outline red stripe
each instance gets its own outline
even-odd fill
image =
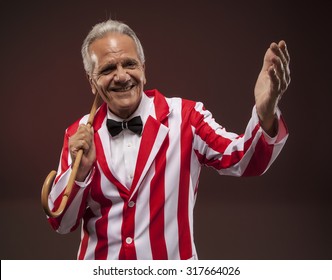
[[[164,211],[165,201],[165,180],[166,158],[166,153],[169,146],[169,137],[167,136],[160,150],[155,159],[155,175],[151,181],[150,192],[150,224],[149,228],[150,236],[150,241],[153,259],[168,259],[166,244],[164,233],[164,229],[165,215]]]
[[[89,221],[94,215],[90,208],[88,208],[85,213],[85,215],[83,221],[83,237],[81,240],[80,251],[78,256],[78,260],[83,260],[85,257],[88,245],[89,238],[89,234],[87,229],[87,225]]]
[[[159,91],[155,90],[151,90],[144,92],[150,97],[154,97],[154,102],[156,117],[159,122],[163,123],[164,120],[168,120],[165,118],[168,116],[169,112],[169,107],[167,102],[165,98]]]
[[[237,150],[233,151],[230,155],[223,155],[221,160],[217,159],[207,159],[205,155],[201,154],[198,150],[194,150],[197,156],[200,163],[214,168],[218,170],[225,169],[235,165],[237,163],[242,159],[244,155],[252,144],[252,142],[256,134],[260,127],[258,123],[252,132],[250,139],[245,141],[243,150]],[[232,143],[232,140],[223,137],[223,136],[216,134],[214,130],[206,123],[203,125],[197,125],[201,130],[200,132],[196,132],[210,148],[222,154],[226,149],[228,145]],[[236,141],[244,136],[242,134],[236,138]],[[221,144],[221,149],[217,146]],[[197,120],[199,118],[196,114]],[[210,138],[212,135],[212,141]]]
[[[94,118],[93,127],[95,132],[97,132],[101,127],[101,126],[103,123],[107,113],[107,104],[105,103],[103,103],[98,110]]]
[[[246,142],[245,140],[244,147],[244,151],[246,152],[252,144],[253,141],[260,127],[260,126],[258,123],[254,128],[252,132],[251,131],[251,136]]]
[[[76,221],[75,225],[72,227],[70,231],[73,231],[79,226],[81,218],[82,218],[86,210],[87,202],[87,198],[90,192],[90,185],[83,190],[83,193],[81,201],[81,205],[80,205]]]
[[[60,172],[55,179],[55,183],[57,183],[63,173],[67,171],[69,167],[68,162],[69,156],[69,149],[68,145],[69,137],[73,135],[77,131],[79,124],[79,120],[73,124],[66,130],[63,142],[63,146],[62,151],[60,163],[61,163],[60,168]]]
[[[214,150],[220,153],[223,153],[231,142],[231,140],[220,135],[216,133],[216,132],[204,119],[205,116],[201,113],[194,109],[192,110],[191,119],[191,123],[195,128],[195,133],[200,136],[201,139],[210,147]]]
[[[56,218],[49,218],[49,221],[52,227],[57,230],[58,229],[65,214],[68,208],[71,204],[73,200],[77,194],[80,189],[80,187],[75,184],[74,184],[70,195],[65,208],[60,216]],[[52,212],[56,212],[59,207],[63,198],[63,195],[65,191],[64,189],[54,202],[54,207],[52,208]],[[76,229],[79,223],[79,219],[80,218],[76,217],[76,221],[75,226],[69,231],[72,231]],[[83,204],[85,200],[82,200],[82,202]],[[83,205],[79,206],[82,207],[82,206]]]
[[[189,204],[189,196],[190,174],[190,163],[192,147],[192,141],[193,137],[191,127],[187,125],[188,123],[187,119],[190,117],[190,111],[183,110],[186,104],[184,100],[182,106],[181,138],[181,152],[180,175],[180,180],[178,208],[178,220],[179,242],[180,259],[188,259],[192,257],[192,244],[190,231],[189,218],[188,208]]]
[[[264,135],[261,135],[261,136],[255,147],[255,150],[253,154],[247,167],[242,176],[255,176],[263,174],[263,173],[266,169],[269,163],[272,156],[274,145],[269,145],[265,140]]]
[[[130,244],[126,244],[126,238],[129,237],[133,238],[134,236],[135,209],[135,207],[130,209],[127,205],[129,197],[129,193],[128,189],[119,182],[113,175],[109,169],[107,163],[106,158],[104,153],[99,135],[96,132],[95,137],[95,141],[97,157],[101,167],[104,172],[105,176],[117,187],[120,196],[123,200],[124,204],[122,212],[123,213],[122,222],[121,233],[122,245],[119,254],[119,259],[136,259],[136,252],[134,242]],[[133,187],[131,187],[132,192]]]
[[[78,213],[77,218],[75,225],[71,228],[71,231],[73,231],[79,226],[81,218],[82,218],[86,211],[87,207],[87,198],[89,195],[92,184],[93,186],[93,181],[92,181],[89,186],[85,187],[85,188],[83,191],[82,199],[81,200],[81,205],[80,205]],[[94,173],[95,174],[97,169],[95,167],[91,176],[92,177],[94,177]],[[77,186],[77,190],[82,190],[79,186],[75,185]],[[73,197],[72,199],[74,198],[74,194],[73,196],[71,195]],[[72,200],[69,200],[70,203]],[[76,197],[76,192],[75,195]]]
[[[121,231],[122,240],[122,244],[119,255],[119,259],[122,260],[136,260],[137,258],[134,236],[135,234],[135,213],[136,207],[129,207],[127,201],[124,203],[123,212],[123,219]],[[133,200],[136,204],[137,196],[138,192],[137,191],[133,197],[132,198],[132,202]],[[133,240],[131,244],[127,244],[126,241],[127,237],[129,237]]]
[[[151,181],[150,190],[150,198],[149,202],[150,210],[150,222],[149,229],[151,250],[153,259],[168,259],[166,244],[164,233],[165,213],[164,214],[165,198],[165,180],[166,158],[166,153],[169,146],[169,138],[167,135],[155,159],[155,174]],[[149,91],[145,94],[149,96],[154,96],[154,103],[157,120],[167,126],[168,126],[168,121],[166,117],[169,113],[169,107],[164,97],[157,91]],[[148,137],[154,138],[158,131],[156,130]],[[149,128],[147,131],[151,132]]]
[[[129,194],[135,193],[131,200],[136,203],[138,192],[136,190],[138,182],[146,165],[160,127],[160,123],[150,116],[149,116],[144,127],[143,135],[142,137],[136,165],[135,173]],[[137,258],[134,240],[131,244],[127,244],[125,239],[129,237],[133,238],[135,233],[135,211],[136,207],[129,208],[125,202],[123,213],[123,223],[121,231],[122,235],[122,246],[120,252],[119,259],[135,259]],[[159,93],[155,91],[149,92],[156,97],[154,101],[156,107],[156,99],[160,99],[160,103],[157,103],[162,107],[157,109],[157,119],[160,121],[166,117],[168,112],[168,107],[165,99],[161,97]],[[156,250],[164,248],[164,252],[166,252],[166,246],[163,235],[160,239],[157,234],[155,236],[162,242],[157,247],[153,245],[153,254],[155,254],[155,258],[164,258],[165,254],[161,250],[158,254]],[[162,214],[161,221],[152,222],[151,232],[155,232],[156,227],[155,224],[158,225],[159,231],[161,230],[160,226],[164,219]],[[158,196],[163,195],[158,192]],[[152,208],[156,208],[153,205]]]
[[[148,159],[151,151],[154,144],[156,135],[158,134],[160,123],[155,120],[150,116],[149,116],[144,127],[144,131],[142,137],[139,151],[133,181],[130,190],[130,195],[134,192],[137,186],[140,177]],[[120,252],[119,259],[132,259],[136,258],[136,252],[133,244],[135,243],[127,244],[125,239],[128,237],[134,238],[135,214],[135,207],[129,208],[125,202],[123,213],[123,222],[121,231],[122,235],[122,246]],[[135,197],[136,199],[138,192],[137,190],[132,200],[136,203]],[[128,202],[128,198],[124,201]]]
[[[158,122],[150,116],[149,116],[144,127],[144,131],[143,132],[139,150],[137,158],[137,161],[133,180],[130,192],[132,193],[135,189],[139,179],[145,166],[150,154],[155,141],[156,136],[158,133],[160,125],[160,123]]]
[[[108,213],[110,209],[110,207],[105,207],[107,208],[102,207],[104,208],[101,208],[101,218],[96,221],[95,225],[97,236],[97,244],[95,250],[95,259],[98,260],[103,260],[107,259],[108,251],[108,238],[107,234],[108,222]]]
[[[215,168],[217,170],[225,169],[230,167],[238,162],[241,158],[244,152],[240,151],[236,151],[234,152],[230,155],[224,155],[222,156],[222,160],[216,159],[209,159],[205,156],[207,155],[200,154],[198,150],[195,150],[195,153],[200,163],[205,165],[206,166]]]
[[[85,256],[87,249],[89,237],[86,227],[86,225],[83,229],[83,237],[81,241],[80,251],[78,256],[78,260],[83,260]]]
[[[95,250],[95,259],[100,260],[107,259],[108,251],[108,214],[112,206],[112,201],[105,197],[101,188],[101,177],[99,172],[95,172],[94,177],[94,185],[91,189],[91,197],[102,206],[100,209],[101,213],[101,217],[96,221],[95,225],[97,236],[97,244]]]
[[[69,167],[68,163],[69,155],[69,150],[68,143],[69,137],[66,133],[65,138],[62,152],[61,163],[61,172],[57,177],[55,180],[55,183],[58,182],[58,181],[62,175]]]
[[[245,140],[243,152],[242,150],[237,150],[233,151],[230,155],[222,155],[222,156],[221,160],[217,159],[208,159],[207,160],[206,155],[201,154],[198,150],[194,150],[200,163],[210,167],[212,167],[218,170],[225,169],[226,169],[233,166],[237,163],[242,159],[244,155],[251,145],[254,138],[259,128],[259,126],[254,129],[252,133],[252,137],[246,141]],[[239,137],[243,137],[243,134],[242,136]]]

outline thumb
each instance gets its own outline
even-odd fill
[[[270,46],[266,51],[265,55],[264,56],[263,62],[262,71],[266,71],[269,72],[271,71],[270,67],[274,64],[272,60],[275,55],[274,54],[272,50],[274,48],[277,46],[276,43],[272,42]]]

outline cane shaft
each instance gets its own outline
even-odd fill
[[[46,214],[50,217],[54,218],[58,217],[62,214],[66,207],[71,193],[81,161],[83,154],[83,149],[80,149],[77,153],[68,182],[63,194],[59,207],[56,211],[52,211],[49,207],[48,200],[49,194],[54,183],[53,183],[56,176],[56,171],[51,171],[45,180],[42,189],[41,196],[41,200],[42,206]],[[90,128],[92,126],[95,114],[98,107],[98,94],[96,94],[90,113],[87,124]]]

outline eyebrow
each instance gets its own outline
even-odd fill
[[[98,69],[98,74],[100,74],[107,70],[115,70],[116,68],[117,63],[112,62],[108,62],[106,63]],[[131,64],[138,65],[139,63],[139,61],[137,59],[133,58],[125,58],[119,62],[122,66],[126,66],[127,64]]]
[[[98,71],[99,74],[105,71],[106,70],[112,70],[116,69],[116,63],[111,63],[109,62],[99,68]]]

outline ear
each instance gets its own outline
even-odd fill
[[[146,78],[146,70],[145,72],[146,68],[144,63],[142,66],[144,75],[143,84],[145,85],[147,81]]]
[[[86,76],[90,84],[91,90],[94,95],[97,93],[97,88],[96,88],[91,76],[88,74],[86,74]]]

